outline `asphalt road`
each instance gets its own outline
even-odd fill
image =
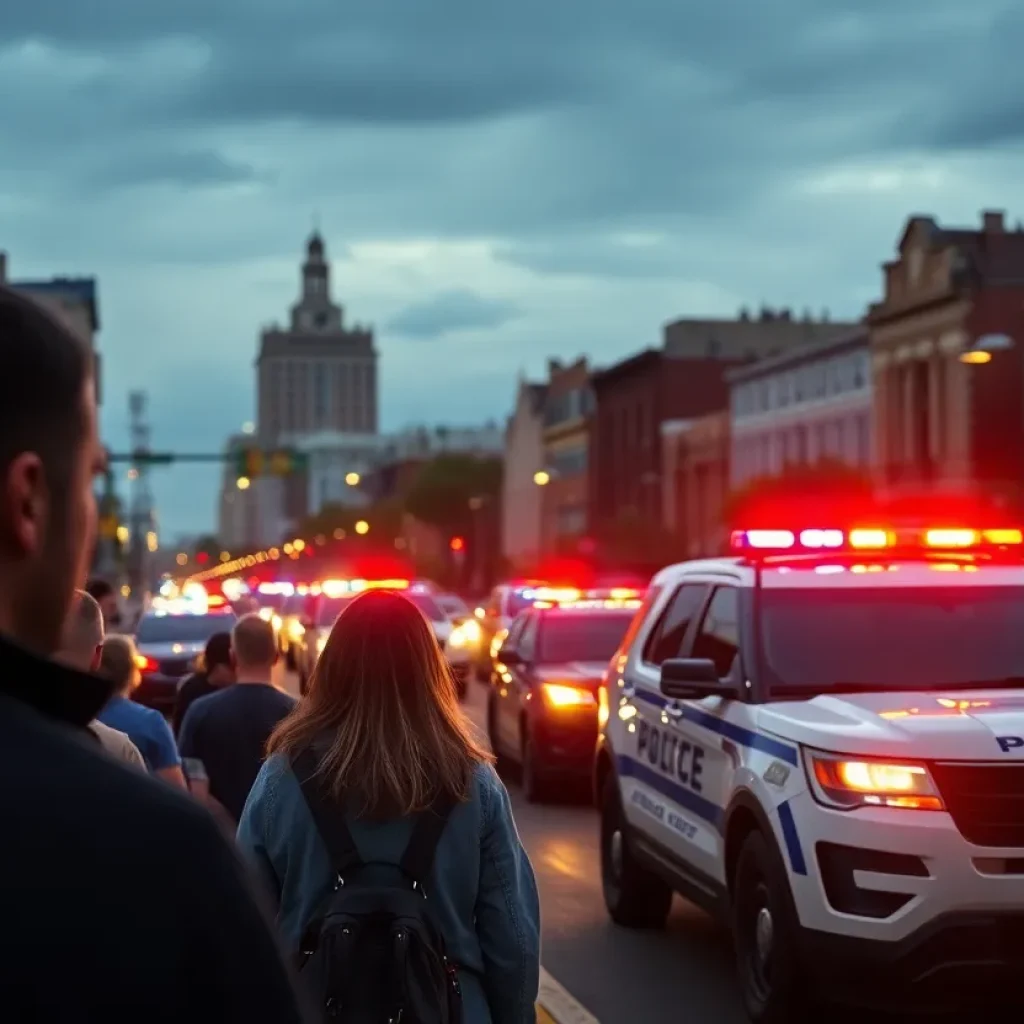
[[[584,793],[570,794],[557,804],[531,805],[523,800],[514,778],[506,779],[519,831],[533,864],[540,889],[543,920],[543,965],[548,972],[602,1024],[634,1024],[651,1021],[684,1021],[693,1024],[748,1024],[735,993],[733,963],[727,933],[704,913],[677,896],[666,930],[654,932],[636,932],[614,926],[607,917],[601,894],[598,849],[598,820]],[[484,736],[486,686],[472,684],[464,707],[471,722]],[[853,1012],[828,1014],[830,1024],[863,1021],[864,1014]],[[873,1024],[898,1024],[894,1020],[872,1013]],[[289,689],[295,688],[291,680],[282,681]]]
[[[536,872],[541,897],[544,967],[603,1024],[634,1024],[638,1021],[683,1020],[697,1024],[746,1024],[746,1019],[732,990],[732,964],[727,936],[706,915],[678,897],[665,932],[632,932],[613,925],[607,917],[601,894],[597,837],[598,821],[595,811],[584,802],[586,793],[570,794],[558,804],[530,805],[523,800],[514,779],[507,779],[516,822]],[[465,703],[468,715],[480,731],[484,730],[486,687],[473,684]]]

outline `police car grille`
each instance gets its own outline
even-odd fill
[[[955,824],[965,839],[976,845],[988,847],[1024,847],[1024,765],[946,763],[932,764],[932,770],[936,785]]]
[[[189,670],[189,663],[187,659],[172,659],[160,661],[159,666],[161,674],[169,676],[184,676]]]

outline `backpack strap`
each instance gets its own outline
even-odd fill
[[[325,789],[317,774],[319,766],[318,758],[311,748],[307,748],[292,759],[292,769],[298,780],[317,829],[327,849],[336,873],[341,880],[350,872],[363,866],[363,861],[346,822],[343,810]]]
[[[435,856],[437,846],[448,819],[456,803],[456,799],[451,793],[441,792],[434,800],[430,808],[420,814],[415,822],[411,836],[400,862],[401,869],[421,887],[429,876]]]

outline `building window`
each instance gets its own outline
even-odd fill
[[[313,377],[314,405],[314,423],[315,429],[323,429],[327,426],[329,401],[329,370],[321,364],[311,364],[311,370]]]
[[[857,353],[853,358],[853,387],[858,390],[864,388],[867,382],[868,366],[868,362],[869,356],[865,353]]]

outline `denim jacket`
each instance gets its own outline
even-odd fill
[[[480,766],[475,772],[469,800],[454,807],[438,845],[427,897],[451,958],[460,968],[465,1024],[534,1024],[539,978],[539,900],[533,871],[516,831],[507,792],[491,766]],[[334,872],[295,775],[284,757],[275,754],[262,766],[239,821],[238,841],[277,901],[279,926],[287,949],[297,951],[303,932],[333,887]],[[411,818],[376,822],[350,816],[346,819],[363,860],[398,863],[411,833]]]

